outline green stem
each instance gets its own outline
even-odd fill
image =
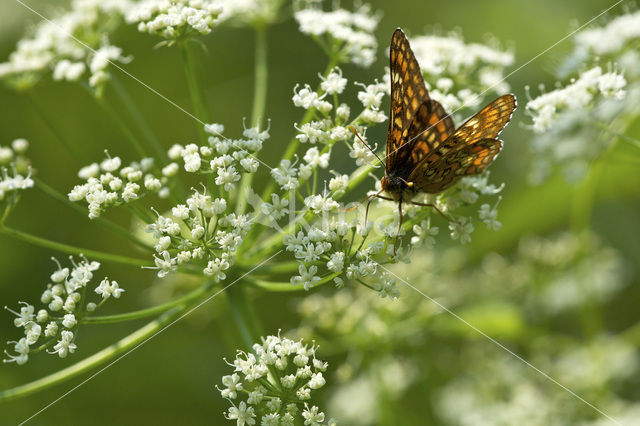
[[[33,108],[37,113],[48,128],[61,145],[73,156],[74,160],[80,162],[81,159],[78,153],[72,146],[68,144],[67,139],[63,136],[61,132],[55,124],[53,120],[49,119],[48,114],[45,113],[45,109],[40,106],[33,92],[27,91],[27,96]]]
[[[34,180],[36,187],[52,198],[64,204],[78,212],[86,218],[87,218],[87,210],[80,205],[71,201],[66,197],[36,177]],[[98,217],[90,220],[99,224],[116,233],[117,233],[126,238],[138,246],[147,250],[153,250],[153,247],[143,242],[134,236],[130,231],[123,227],[114,223],[103,217]]]
[[[183,296],[174,300],[163,304],[148,308],[131,312],[115,315],[86,317],[81,320],[81,323],[88,324],[102,324],[122,322],[135,320],[157,315],[177,306],[188,303],[195,299],[199,298],[210,290],[213,286],[211,282],[207,282],[202,286]]]
[[[257,341],[258,336],[263,334],[258,321],[253,307],[247,297],[245,289],[241,285],[229,286],[226,291],[233,315],[241,335],[247,348],[251,348],[253,344]]]
[[[267,94],[268,71],[267,54],[267,45],[266,28],[256,29],[256,41],[254,71],[254,92],[251,125],[260,128],[265,113]],[[236,215],[244,214],[246,210],[248,199],[248,192],[252,185],[254,173],[245,173],[240,184],[236,209]]]
[[[264,290],[272,292],[292,292],[305,291],[304,287],[300,286],[295,286],[288,282],[273,282],[260,280],[250,279],[247,282],[251,285]],[[340,272],[333,273],[323,278],[313,286],[314,289],[331,281],[336,277],[340,276],[344,271],[338,271]]]
[[[131,97],[118,78],[113,75],[112,83],[116,93],[139,129],[148,141],[156,157],[164,162],[167,160],[167,153],[158,139],[153,132],[150,126]]]
[[[197,67],[197,61],[191,48],[187,40],[179,44],[185,71],[185,75],[189,93],[196,117],[199,121],[198,126],[198,133],[202,144],[206,146],[207,140],[207,135],[203,126],[210,121],[211,115],[201,85]]]
[[[260,128],[261,122],[264,118],[267,96],[268,69],[267,54],[267,41],[266,28],[261,28],[256,30],[256,39],[254,73],[254,93],[252,115],[252,125]]]
[[[126,337],[95,354],[71,366],[50,375],[26,384],[22,385],[0,392],[0,401],[6,401],[29,395],[42,390],[46,389],[89,371],[121,355],[123,356],[140,345],[160,331],[168,324],[180,315],[186,308],[174,308]],[[109,364],[102,369],[107,368],[112,364]]]
[[[142,145],[135,135],[131,131],[126,124],[115,110],[107,103],[106,99],[102,98],[98,98],[94,97],[97,102],[122,132],[132,145],[136,151],[138,155],[144,158],[148,156]]]
[[[117,263],[135,266],[153,266],[149,261],[107,253],[73,246],[49,240],[4,226],[0,227],[0,233],[35,245],[74,255],[83,255],[91,259]]]

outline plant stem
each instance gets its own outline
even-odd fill
[[[144,157],[148,156],[141,143],[131,131],[126,124],[119,115],[107,102],[104,98],[95,98],[97,102],[122,132],[132,145],[136,151],[139,156]]]
[[[83,255],[92,259],[135,266],[153,266],[149,261],[102,252],[73,246],[49,240],[8,227],[2,226],[0,229],[0,233],[35,245],[74,255]]]
[[[58,128],[54,123],[54,121],[49,119],[48,115],[45,113],[45,109],[41,107],[36,99],[34,94],[30,91],[27,92],[27,97],[31,104],[33,108],[37,113],[43,121],[47,127],[58,141],[72,156],[74,160],[80,162],[81,160],[80,156],[76,150],[72,146],[68,144],[67,139],[63,136],[61,132]]]
[[[254,92],[252,114],[251,125],[260,128],[261,122],[264,118],[266,105],[268,80],[267,43],[266,28],[257,28],[256,33],[255,59],[254,66]],[[236,215],[244,214],[246,210],[248,198],[248,192],[251,187],[254,175],[253,173],[248,173],[243,176],[238,193],[238,199],[236,207]]]
[[[207,144],[207,138],[204,126],[212,118],[202,89],[198,73],[197,64],[192,48],[188,45],[188,41],[184,41],[179,44],[184,66],[186,80],[192,104],[194,109],[195,115],[199,122],[197,127],[199,136],[203,145]]]
[[[17,398],[26,396],[51,387],[84,373],[117,357],[122,354],[126,355],[129,351],[133,350],[160,331],[168,324],[180,315],[187,308],[174,308],[126,337],[95,354],[71,366],[50,375],[26,384],[22,385],[0,392],[0,401],[6,401]],[[107,368],[118,360],[114,360],[102,369]]]
[[[152,131],[150,126],[129,94],[117,77],[113,76],[112,83],[116,93],[122,102],[139,129],[148,141],[156,157],[163,162],[167,160],[167,153],[158,139]]]
[[[93,316],[86,317],[81,320],[81,323],[86,324],[103,324],[121,322],[135,320],[157,315],[177,306],[184,304],[199,298],[206,293],[213,287],[212,283],[208,281],[202,286],[190,292],[185,295],[174,300],[163,304],[148,308],[131,312],[120,314],[104,316]]]
[[[264,118],[267,96],[268,69],[267,54],[267,41],[266,28],[261,28],[256,30],[255,62],[254,65],[254,93],[252,115],[252,126],[260,127],[261,122]]]
[[[244,288],[240,285],[237,285],[229,287],[226,291],[234,318],[241,335],[248,350],[257,341],[257,337],[263,334],[256,317],[255,312],[248,299]]]
[[[110,230],[119,234],[145,250],[153,250],[153,247],[143,242],[137,238],[127,229],[103,217],[98,217],[90,220],[103,226]],[[80,205],[71,201],[63,195],[37,178],[34,178],[36,187],[52,198],[64,204],[83,215],[86,219],[87,215],[87,210]]]

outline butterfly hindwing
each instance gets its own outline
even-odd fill
[[[396,29],[393,35],[390,48],[391,103],[390,111],[389,128],[387,136],[387,154],[386,169],[387,173],[402,164],[402,155],[397,154],[403,143],[407,141],[411,123],[416,113],[429,97],[421,71],[405,35],[400,29]]]
[[[465,176],[482,173],[487,166],[491,164],[502,148],[502,142],[497,139],[490,138],[488,139],[482,139],[470,144],[463,143],[456,149],[451,151],[434,163],[424,172],[423,176],[414,182],[422,191],[429,193],[436,193],[448,188],[455,183],[461,178]]]

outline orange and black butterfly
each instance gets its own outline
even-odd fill
[[[391,102],[386,149],[385,175],[381,181],[381,191],[373,196],[392,201],[397,201],[400,216],[398,234],[402,223],[402,202],[436,208],[433,204],[417,203],[412,200],[417,193],[438,193],[448,188],[464,176],[482,173],[501,151],[502,143],[497,137],[509,121],[516,106],[515,95],[507,94],[496,99],[456,129],[451,117],[438,102],[430,98],[419,66],[407,39],[402,30],[398,28],[393,35],[390,48]],[[381,196],[382,191],[390,197]]]

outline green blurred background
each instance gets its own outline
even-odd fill
[[[228,405],[213,387],[229,370],[222,357],[232,358],[235,349],[243,346],[224,296],[220,296],[78,389],[33,420],[33,424],[225,424],[221,414]],[[379,44],[378,61],[367,70],[348,65],[343,69],[348,79],[367,82],[382,75],[387,60],[385,53],[392,30],[398,26],[415,36],[436,25],[444,31],[461,28],[466,41],[482,41],[486,32],[515,47],[516,65],[522,64],[613,3],[601,0],[540,1],[534,2],[457,0],[448,2],[397,0],[393,2],[378,0],[369,2],[384,14],[376,34]],[[7,145],[15,138],[24,137],[32,143],[28,154],[40,178],[64,194],[77,182],[77,169],[102,158],[104,148],[128,161],[136,159],[135,152],[85,91],[69,83],[39,85],[35,101],[53,118],[64,138],[76,149],[81,162],[64,150],[25,97],[0,87],[0,144]],[[522,127],[529,121],[524,112],[524,85],[553,84],[552,69],[571,46],[567,41],[513,75],[508,81],[519,98],[520,108],[504,134],[505,149],[492,170],[494,182],[508,182],[499,215],[504,226],[497,234],[478,227],[468,251],[476,261],[491,251],[511,253],[522,236],[568,228],[575,189],[556,178],[535,189],[524,182],[530,134]],[[614,164],[608,167],[595,192],[596,200],[591,227],[607,244],[619,250],[630,267],[633,282],[604,308],[607,328],[612,331],[623,330],[638,321],[638,266],[640,262],[640,174],[636,165]],[[272,118],[271,137],[264,152],[264,161],[273,165],[293,133],[293,123],[302,115],[291,103],[292,87],[297,83],[315,83],[327,60],[311,39],[299,34],[291,18],[269,29],[269,79],[267,116]],[[248,29],[224,29],[203,38],[209,53],[201,55],[207,97],[217,122],[225,124],[227,135],[240,135],[243,117],[250,117],[253,88],[253,33]],[[27,192],[8,223],[15,228],[61,242],[116,253],[137,254],[127,243],[34,189]],[[0,236],[0,304],[15,306],[18,300],[36,302],[55,266],[49,258],[66,256]],[[158,40],[129,29],[119,31],[113,41],[136,59],[125,69],[179,104],[191,108],[178,51],[174,49],[151,49]],[[100,326],[85,326],[80,335],[78,353],[63,360],[48,356],[34,356],[26,365],[4,364],[0,366],[0,386],[4,389],[34,380],[86,357],[141,326],[142,322]],[[118,76],[135,99],[165,146],[195,142],[197,135],[193,120],[124,75]],[[105,264],[99,272],[118,280],[127,291],[122,299],[105,307],[104,314],[128,311],[145,305],[155,273]],[[9,0],[0,3],[0,59],[4,61],[29,26],[40,19],[15,1]],[[300,295],[254,294],[265,332],[291,329],[299,323],[292,305]],[[0,424],[14,424],[32,415],[83,379],[78,377],[52,389],[0,406]],[[68,5],[67,1],[30,0],[28,4],[48,17]],[[7,311],[0,322],[0,341],[13,340],[17,334]],[[416,400],[397,402],[396,413],[411,411]],[[385,124],[367,135],[374,140],[384,140]],[[116,211],[110,216],[126,225],[127,215]],[[404,424],[400,413],[395,424]]]

